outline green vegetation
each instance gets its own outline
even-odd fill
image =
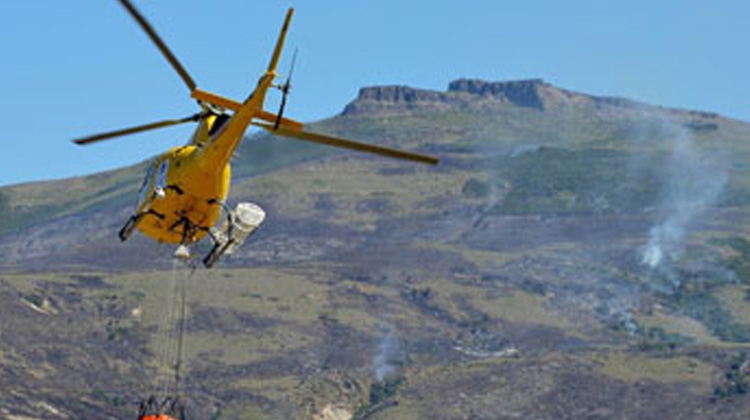
[[[40,220],[48,219],[57,212],[59,208],[50,206],[41,206],[25,209],[15,210],[7,204],[9,200],[5,196],[5,206],[0,208],[0,234],[12,231],[33,225]],[[4,204],[0,202],[0,207]]]
[[[725,240],[724,243],[732,249],[735,254],[725,259],[724,263],[728,269],[732,270],[740,281],[750,286],[750,240],[742,237],[734,237]]]
[[[720,201],[721,205],[728,207],[735,207],[750,206],[750,188],[734,186],[730,184],[723,193]]]
[[[688,382],[709,383],[714,373],[714,367],[697,359],[682,356],[672,357],[649,357],[645,355],[617,352],[594,356],[594,360],[599,362],[600,369],[604,374],[623,381],[633,382],[646,380],[663,383]]]
[[[488,196],[490,191],[490,187],[487,182],[483,182],[475,178],[471,178],[465,182],[462,188],[462,192],[466,197],[471,198],[484,198]]]
[[[658,172],[658,165],[654,165],[641,173],[630,176],[629,163],[634,158],[630,153],[600,149],[572,150],[548,147],[543,147],[537,150],[524,153],[516,157],[495,163],[499,177],[510,181],[511,189],[503,201],[497,206],[496,211],[513,214],[539,213],[548,214],[597,213],[616,213],[640,210],[656,202],[663,188]],[[648,160],[649,156],[642,156],[638,158]]]
[[[0,234],[33,226],[59,218],[76,214],[85,214],[117,208],[132,202],[144,164],[140,164],[118,170],[77,178],[6,187],[0,190]]]
[[[716,386],[713,391],[712,402],[716,402],[719,400],[733,397],[747,395],[750,391],[750,366],[747,355],[744,352],[734,357],[730,363],[729,367],[724,374],[722,383]]]
[[[375,408],[379,405],[387,401],[396,395],[399,389],[405,382],[405,378],[400,376],[399,377],[387,378],[379,382],[371,384],[370,389],[368,402],[357,409],[351,419],[359,419],[366,415],[371,410]]]
[[[130,329],[120,324],[119,320],[109,320],[106,325],[105,330],[108,341],[115,341],[127,338]]]
[[[701,345],[718,345],[720,342],[704,324],[677,311],[673,313],[665,313],[660,310],[652,311],[648,314],[636,314],[635,321],[639,327],[639,334],[643,339],[639,346],[651,349],[658,348],[674,348],[682,340]],[[666,343],[661,341],[662,336],[668,339]]]
[[[7,217],[10,210],[10,201],[7,195],[7,194],[0,192],[0,220],[4,220]]]
[[[644,350],[651,350],[674,349],[678,346],[695,343],[696,339],[677,333],[672,333],[667,331],[661,327],[649,327],[651,328],[642,329],[637,332],[643,337],[643,341],[639,345],[640,348]]]
[[[713,335],[724,341],[739,343],[750,343],[750,326],[736,322],[733,318],[731,312],[714,293],[716,289],[715,285],[695,282],[683,282],[673,294],[667,294],[661,295],[668,304],[685,315],[702,323],[710,330]]]
[[[44,296],[39,293],[25,293],[27,294],[22,294],[23,298],[28,302],[32,304],[38,308],[42,308],[44,304]]]
[[[369,402],[371,405],[375,405],[392,397],[395,396],[400,386],[405,382],[405,378],[402,377],[386,378],[383,381],[372,384],[370,389]]]
[[[734,320],[737,322],[750,326],[750,289],[747,285],[741,284],[730,284],[720,289],[716,294],[717,296],[725,306],[731,313]]]
[[[275,171],[305,161],[332,155],[338,151],[334,149],[306,142],[263,134],[246,138],[232,163],[235,177],[247,177]]]

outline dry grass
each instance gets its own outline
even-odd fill
[[[645,328],[662,328],[666,333],[673,334],[677,334],[694,339],[697,344],[714,345],[719,345],[721,342],[717,337],[713,336],[706,326],[698,321],[687,317],[668,314],[664,313],[656,309],[652,315],[637,315],[636,320],[639,325]]]
[[[610,377],[627,382],[650,381],[662,383],[693,382],[706,386],[710,385],[714,378],[715,368],[696,359],[685,357],[653,358],[642,355],[634,355],[622,353],[607,353],[593,357],[594,362],[599,365],[599,371]]]
[[[332,194],[335,207],[332,213],[325,212],[324,216],[339,224],[357,226],[370,226],[383,216],[380,212],[368,211],[356,206],[367,200],[381,200],[388,203],[390,215],[417,214],[431,209],[420,209],[418,204],[430,198],[449,195],[458,197],[465,182],[471,177],[471,173],[458,171],[446,172],[438,172],[427,169],[417,168],[414,172],[391,176],[379,174],[381,169],[400,168],[399,164],[386,161],[374,161],[352,158],[343,158],[325,164],[315,163],[303,165],[281,172],[252,178],[235,186],[234,193],[240,195],[263,197],[273,202],[277,212],[289,215],[308,216],[320,211],[315,208],[317,197],[324,194]]]
[[[730,312],[734,321],[743,324],[750,325],[750,303],[745,298],[747,290],[747,286],[739,285],[731,285],[723,287],[716,295]]]
[[[548,297],[542,296],[521,291],[516,291],[508,295],[492,298],[477,299],[473,302],[478,305],[479,309],[487,313],[492,317],[501,319],[512,323],[523,324],[534,324],[560,328],[569,332],[575,331],[575,326],[558,314],[547,308]]]

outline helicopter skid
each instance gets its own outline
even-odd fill
[[[132,215],[127,221],[120,231],[119,230],[118,236],[122,242],[127,241],[134,231],[140,219],[140,217],[136,215]]]
[[[228,241],[223,243],[219,242],[216,242],[210,252],[206,256],[203,260],[203,263],[206,268],[211,268],[226,252],[228,248],[232,245],[233,241],[231,239]]]

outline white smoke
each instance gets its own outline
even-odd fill
[[[648,242],[642,254],[642,263],[655,269],[669,261],[678,261],[682,254],[684,241],[694,223],[705,210],[716,203],[728,180],[728,167],[722,163],[723,159],[718,154],[697,149],[690,130],[671,121],[665,121],[661,134],[669,137],[669,157],[664,168],[665,186],[661,200],[656,209],[661,216],[659,222],[650,229]]]
[[[376,379],[379,382],[394,374],[402,364],[403,360],[403,353],[397,336],[396,336],[392,327],[388,325],[380,325],[381,334],[373,359],[373,366]]]

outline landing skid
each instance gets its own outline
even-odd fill
[[[201,261],[206,268],[212,268],[224,254],[233,254],[245,240],[254,233],[265,217],[265,212],[257,205],[250,203],[240,203],[234,211],[225,208],[227,219],[220,229],[209,228],[192,223],[187,217],[182,217],[171,226],[170,230],[178,232],[181,226],[182,241],[175,251],[174,257],[181,260],[190,260],[192,256],[189,246],[195,241],[196,234],[201,231],[207,233],[213,243],[212,249]],[[151,210],[149,210],[131,216],[127,221],[118,234],[120,240],[124,242],[132,235],[142,218],[147,214],[151,214],[163,220],[164,216]]]
[[[119,232],[118,235],[121,241],[123,242],[127,241],[134,231],[137,225],[141,218],[141,216],[133,215],[128,220]]]
[[[206,268],[211,268],[229,248],[235,242],[233,238],[224,243],[214,240],[215,242],[213,247],[203,260],[203,263]]]
[[[164,219],[163,215],[153,211],[154,210],[148,210],[133,215],[129,218],[118,234],[118,236],[122,242],[127,241],[134,231],[138,224],[145,215],[150,214],[160,219]]]

